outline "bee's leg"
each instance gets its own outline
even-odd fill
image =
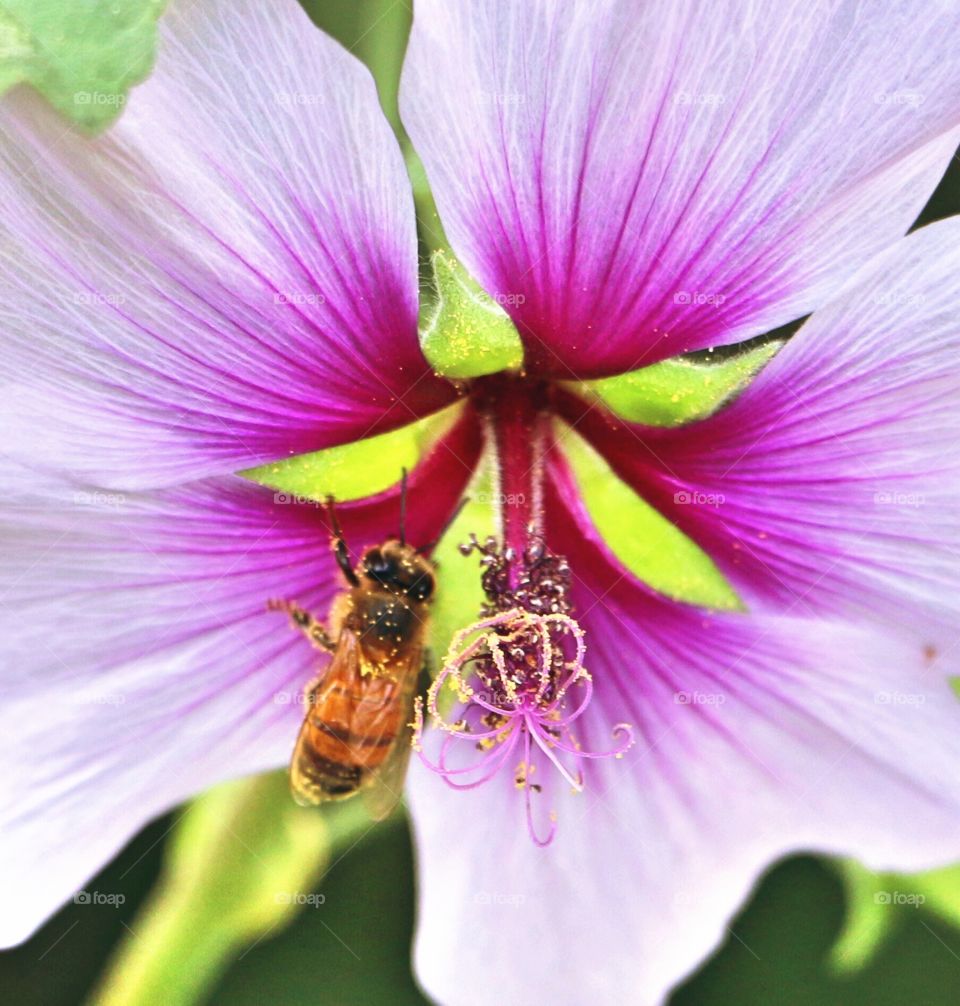
[[[295,602],[287,600],[271,600],[266,604],[269,610],[283,611],[288,614],[294,627],[301,631],[315,647],[331,652],[335,650],[335,643],[326,630],[321,622],[308,612],[298,606]]]
[[[352,566],[348,550],[344,540],[341,536],[334,539],[333,551],[338,565],[348,583],[352,586],[358,586],[360,582]]]

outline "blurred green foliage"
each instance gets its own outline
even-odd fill
[[[298,806],[291,800],[286,772],[275,772],[225,783],[200,796],[188,806],[171,831],[167,844],[164,871],[149,899],[135,919],[91,1002],[92,1006],[188,1006],[205,1000],[212,985],[238,954],[282,929],[305,905],[322,906],[325,897],[313,891],[335,853],[353,844],[371,825],[362,805],[355,802],[330,806],[322,812]]]
[[[129,87],[145,78],[153,66],[156,39],[156,22],[165,0],[0,0],[0,93],[17,83],[27,82],[41,92],[63,115],[90,132],[104,128],[121,113]]]
[[[895,926],[878,954],[858,973],[839,977],[829,967],[830,952],[844,924],[844,889],[834,869],[811,857],[798,857],[775,866],[732,926],[721,950],[673,994],[672,1006],[955,1006],[960,980],[960,932],[923,906],[888,905]],[[329,865],[319,888],[326,897],[322,905],[304,907],[291,925],[248,950],[235,950],[229,968],[208,999],[211,1006],[399,1006],[427,1003],[409,973],[409,950],[413,929],[414,895],[410,837],[400,819],[370,831]],[[27,944],[0,955],[0,1001],[18,1006],[76,1006],[89,991],[113,943],[126,935],[160,870],[164,836],[172,821],[169,817],[149,827],[87,887],[92,890],[124,892],[128,901],[119,907],[69,904]],[[484,980],[483,968],[464,973],[467,981]]]
[[[913,875],[875,874],[853,861],[839,861],[835,865],[844,882],[846,897],[846,916],[844,928],[831,952],[831,964],[838,974],[852,973],[860,970],[881,952],[904,917],[903,909],[924,909],[927,914],[935,916],[960,931],[960,865]]]

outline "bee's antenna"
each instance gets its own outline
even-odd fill
[[[460,501],[447,519],[440,532],[432,541],[416,549],[417,554],[423,554],[433,549],[444,536],[460,514],[463,509],[469,501],[469,496],[463,496]]]
[[[402,467],[402,471],[400,501],[400,541],[401,545],[406,545],[406,526],[407,488],[407,471],[406,467]]]
[[[335,509],[335,501],[333,495],[327,495],[326,500],[326,507],[334,537],[334,551],[337,563],[349,584],[354,587],[359,585],[359,579],[352,567],[349,553]]]

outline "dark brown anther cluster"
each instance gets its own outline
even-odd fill
[[[472,534],[469,541],[460,546],[461,553],[466,556],[475,551],[480,553],[483,570],[481,581],[487,600],[481,611],[481,617],[489,617],[505,611],[520,609],[535,614],[569,614],[572,609],[569,594],[571,583],[571,571],[566,559],[551,552],[540,537],[533,535],[518,563],[515,550],[509,547],[503,549],[492,535],[481,542]]]

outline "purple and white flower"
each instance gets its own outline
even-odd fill
[[[945,5],[787,0],[774,8],[739,0],[714,3],[418,0],[401,93],[402,118],[426,169],[453,252],[517,325],[525,353],[522,372],[452,383],[432,371],[419,347],[416,219],[404,163],[365,68],[311,25],[294,1],[175,3],[163,23],[158,66],[105,137],[82,139],[24,88],[4,99],[0,134],[3,488],[1,941],[20,942],[151,818],[222,779],[285,764],[302,714],[288,696],[311,679],[315,656],[264,607],[280,595],[322,612],[339,589],[319,508],[284,504],[237,472],[393,429],[460,401],[458,419],[410,474],[409,537],[424,543],[443,526],[486,452],[494,451],[505,496],[525,502],[502,507],[502,543],[521,555],[528,521],[569,568],[575,645],[567,668],[590,693],[575,726],[582,752],[611,751],[611,727],[629,723],[634,743],[619,759],[579,759],[578,772],[554,773],[543,794],[558,823],[546,849],[529,842],[513,768],[462,794],[415,760],[409,784],[421,886],[416,971],[428,993],[448,1005],[511,1001],[656,1003],[717,944],[756,877],[774,858],[800,848],[859,857],[872,867],[913,871],[960,858],[960,706],[954,696],[960,586],[959,222],[948,219],[905,236],[960,143],[960,64],[952,55],[960,16]],[[714,612],[658,594],[627,569],[591,522],[555,429],[572,424],[619,476],[704,550],[743,600],[746,611]],[[745,391],[710,418],[675,428],[640,427],[579,396],[576,382],[623,373],[680,353],[743,341],[813,314]],[[395,531],[399,487],[341,507],[347,539],[361,545]],[[426,732],[423,755],[435,764],[445,732]],[[683,494],[705,494],[723,505],[682,505]]]

